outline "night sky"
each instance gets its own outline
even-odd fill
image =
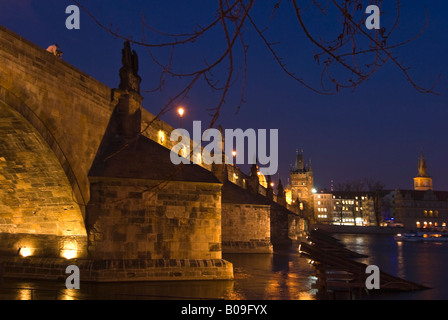
[[[244,36],[248,45],[248,69],[245,102],[239,113],[235,114],[240,95],[241,76],[237,78],[217,123],[226,128],[279,129],[279,175],[283,182],[287,180],[290,165],[294,163],[296,149],[303,149],[306,160],[311,158],[315,176],[315,186],[319,188],[329,187],[331,178],[335,183],[367,177],[382,181],[388,189],[413,187],[413,177],[417,175],[417,159],[422,148],[436,190],[448,190],[448,101],[447,97],[448,3],[440,0],[432,1],[404,0],[402,4],[400,26],[391,40],[402,41],[414,36],[425,26],[426,9],[429,17],[428,27],[422,36],[405,46],[393,51],[403,65],[409,68],[413,79],[422,87],[431,87],[440,74],[440,81],[435,89],[440,95],[422,94],[415,90],[396,66],[390,62],[354,91],[348,89],[342,90],[336,95],[326,96],[315,93],[295,82],[282,71],[253,29],[248,26]],[[65,8],[74,3],[67,0],[0,0],[0,24],[44,48],[57,42],[64,52],[64,60],[112,88],[118,87],[123,42],[97,26],[85,12],[81,10],[81,30],[67,30]],[[190,32],[196,24],[204,25],[216,16],[217,1],[168,1],[128,0],[115,1],[80,0],[105,26],[112,25],[121,34],[141,41],[142,34],[141,17],[143,12],[148,24],[164,32],[175,33]],[[271,21],[270,16],[275,1],[257,1],[253,15],[261,27],[269,26],[267,34],[271,40],[280,42],[276,48],[290,69],[303,79],[318,87],[322,68],[315,63],[313,56],[315,51],[298,26],[289,1],[283,1],[279,10]],[[216,57],[222,48],[223,35],[218,33],[210,38],[200,39],[195,45],[176,49],[176,65],[187,71],[203,63],[203,57]],[[193,120],[211,121],[207,109],[217,104],[219,93],[212,93],[203,82],[198,84],[183,103],[186,111],[182,124],[188,129]],[[157,86],[160,73],[144,48],[133,45],[140,57],[141,90],[150,90]],[[179,80],[169,80],[163,92],[144,93],[144,108],[156,114],[179,87]],[[337,27],[333,20],[310,19],[310,31],[324,35]],[[176,127],[180,122],[173,110],[161,118]],[[163,50],[157,53],[160,58],[168,53]],[[157,35],[152,35],[155,42],[160,40]]]

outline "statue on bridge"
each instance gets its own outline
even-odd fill
[[[141,78],[138,74],[138,57],[136,52],[130,48],[130,42],[126,41],[122,50],[122,67],[119,72],[120,78],[119,90],[125,90],[134,91],[140,94],[140,86]]]

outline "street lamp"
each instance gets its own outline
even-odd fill
[[[179,107],[177,111],[180,116],[180,126],[182,129],[182,118],[185,111],[183,107]]]

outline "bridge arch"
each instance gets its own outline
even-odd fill
[[[90,198],[90,184],[88,178],[88,173],[95,157],[113,109],[111,89],[63,60],[57,58],[41,47],[5,28],[0,25],[0,100],[21,114],[37,131],[48,145],[62,166],[73,190],[74,197],[79,205],[82,213],[85,218],[85,208]]]
[[[1,103],[12,108],[20,114],[24,119],[26,121],[36,130],[49,147],[54,155],[58,160],[71,186],[74,199],[82,212],[83,216],[85,216],[85,207],[88,201],[83,194],[80,182],[78,180],[69,160],[57,140],[54,136],[45,122],[24,102],[12,92],[7,90],[0,85],[0,103]]]
[[[86,254],[87,236],[83,217],[79,205],[74,197],[73,190],[64,170],[52,150],[34,126],[29,122],[16,110],[0,99],[0,247],[0,253],[13,254],[26,249],[28,254],[42,256],[62,256],[70,250],[70,254],[76,253],[76,257]]]

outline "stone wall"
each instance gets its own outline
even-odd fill
[[[48,255],[59,256],[64,253],[64,247],[76,247],[80,256],[84,256],[87,237],[83,218],[79,207],[74,198],[71,186],[58,160],[41,136],[20,114],[0,101],[0,254],[14,255],[18,253],[20,248],[26,248],[31,254],[44,256]]]
[[[131,179],[92,178],[91,191],[92,198],[88,208],[87,227],[89,238],[89,254],[94,259],[221,259],[221,185],[208,183],[155,181]]]
[[[300,241],[300,238],[304,236],[304,232],[306,228],[306,220],[292,212],[289,211],[285,208],[277,204],[273,204],[271,207],[271,211],[270,215],[271,221],[271,241],[274,247],[278,246],[281,247],[285,247],[290,246],[294,244],[298,241]]]
[[[85,214],[85,206],[88,202],[90,189],[88,178],[88,173],[106,129],[113,110],[117,103],[114,99],[112,89],[61,59],[58,59],[44,49],[25,39],[0,25],[0,100],[16,110],[29,121],[49,146],[61,164],[71,184],[76,201],[80,204],[81,211]],[[144,135],[155,141],[159,141],[159,131],[165,132],[165,139],[164,146],[170,148],[176,143],[169,140],[170,135],[173,128],[146,110],[142,110],[142,130]],[[118,69],[117,71],[117,87],[118,85]],[[211,167],[204,165],[207,169]]]
[[[80,260],[76,259],[70,260],[50,258],[11,258],[3,260],[2,265],[4,278],[37,279],[57,281],[64,283],[69,275],[65,272],[68,265],[76,265],[80,271],[80,282],[116,282],[123,281],[127,282],[138,281],[159,281],[182,280],[233,280],[233,266],[231,263],[221,259],[197,259],[193,260],[175,259],[162,259],[152,260],[144,259],[122,260],[103,260],[99,261],[91,260]]]
[[[222,223],[223,227],[222,234],[222,245],[224,253],[268,253],[272,252],[272,245],[270,239],[270,205],[242,204],[222,203]]]
[[[82,211],[89,198],[89,186],[87,174],[98,147],[112,111],[111,100],[111,89],[62,60],[56,58],[45,50],[0,26],[0,100],[20,112],[36,129],[50,147],[60,162],[70,182],[77,202],[81,204]]]

